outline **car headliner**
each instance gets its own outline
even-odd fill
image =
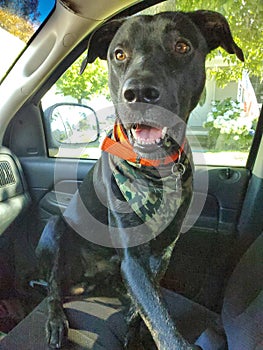
[[[90,19],[101,21],[106,19],[113,14],[116,13],[122,9],[124,9],[131,5],[142,1],[140,0],[121,0],[123,1],[115,0],[110,1],[106,0],[93,1],[73,0],[58,0],[63,6],[77,15],[85,18]]]

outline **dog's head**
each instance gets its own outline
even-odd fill
[[[228,23],[222,15],[216,12],[202,10],[188,13],[176,12],[166,12],[151,16],[136,16],[125,19],[115,20],[105,24],[91,36],[87,57],[83,64],[83,70],[87,63],[91,63],[98,57],[108,60],[109,72],[109,85],[112,99],[116,109],[116,115],[120,120],[135,151],[139,156],[154,159],[160,158],[172,152],[184,138],[185,126],[190,113],[197,104],[205,84],[205,58],[210,51],[220,46],[231,54],[235,53],[240,60],[244,60],[242,51],[235,43],[232,37]]]

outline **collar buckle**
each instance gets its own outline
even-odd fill
[[[186,168],[184,164],[182,163],[181,162],[181,157],[182,153],[180,148],[178,151],[178,158],[176,162],[172,165],[171,172],[176,178],[181,179],[181,178],[185,172]]]

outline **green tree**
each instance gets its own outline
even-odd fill
[[[95,96],[100,94],[106,96],[106,98],[109,98],[109,93],[107,81],[108,81],[107,64],[106,62],[98,59],[92,64],[88,65],[82,75],[79,75],[81,64],[83,60],[87,53],[85,53],[65,72],[57,82],[56,86],[58,90],[58,93],[62,93],[65,96],[71,96],[77,99],[78,102],[81,103],[83,99],[91,100]]]
[[[145,11],[155,13],[163,11],[192,11],[200,9],[211,10],[219,12],[227,18],[234,38],[237,44],[242,48],[245,58],[245,63],[240,62],[234,55],[229,55],[222,49],[215,50],[208,55],[210,59],[218,55],[218,50],[226,62],[231,65],[231,73],[228,68],[216,67],[208,72],[215,76],[218,84],[222,86],[226,84],[230,79],[235,81],[241,78],[243,68],[248,70],[250,76],[254,76],[262,78],[263,72],[263,0],[208,0],[169,0],[152,8]]]
[[[38,0],[29,0],[25,1],[15,0],[0,0],[0,7],[25,19],[25,20],[29,20],[33,21],[37,20],[38,16],[39,16],[38,7]]]
[[[231,66],[231,72],[228,68],[220,67],[215,67],[209,70],[210,74],[215,76],[218,85],[223,86],[231,80],[236,81],[241,78],[243,68],[247,69],[250,75],[262,79],[263,71],[263,47],[262,43],[263,29],[263,1],[251,0],[169,0],[142,11],[147,14],[153,14],[164,11],[192,11],[202,9],[217,11],[224,15],[228,21],[234,38],[237,44],[242,48],[245,58],[245,63],[240,62],[235,55],[229,55],[222,49],[214,50],[209,54],[208,59],[211,59],[220,53],[225,61]],[[71,66],[59,80],[57,84],[58,91],[64,95],[74,96],[80,103],[84,98],[89,100],[96,95],[101,94],[109,98],[109,94],[107,82],[107,66],[104,61],[96,60],[93,64],[89,64],[81,76],[78,74],[80,70],[80,66],[84,55]]]
[[[5,30],[17,37],[21,40],[25,42],[26,42],[30,39],[34,32],[34,28],[32,23],[23,18],[16,15],[6,10],[4,10],[0,8],[0,26]]]

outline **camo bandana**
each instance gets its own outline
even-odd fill
[[[128,205],[136,214],[150,229],[153,235],[156,236],[168,226],[174,218],[178,209],[182,204],[184,200],[184,192],[182,188],[181,178],[184,173],[186,168],[190,165],[187,156],[184,160],[184,164],[178,162],[173,164],[173,170],[169,176],[161,177],[158,168],[150,167],[146,167],[123,160],[116,156],[109,155],[109,164],[116,182],[122,194]]]

